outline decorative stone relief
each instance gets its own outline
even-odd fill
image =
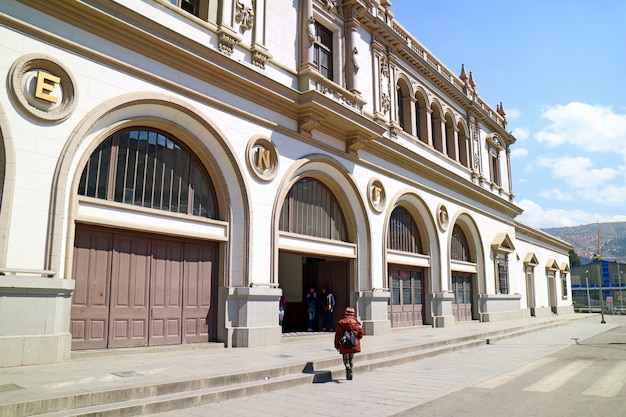
[[[385,189],[381,181],[377,178],[373,178],[369,180],[367,192],[368,197],[368,201],[371,207],[376,213],[380,213],[384,210],[386,202],[386,196]]]
[[[74,81],[69,71],[53,57],[37,54],[29,54],[18,59],[12,66],[9,72],[8,84],[12,96],[17,105],[28,115],[41,122],[46,122],[50,123],[63,121],[75,110],[77,100]]]
[[[358,151],[364,147],[370,139],[356,133],[350,136],[349,136],[346,142],[346,152],[353,156],[358,156]]]
[[[442,204],[440,204],[437,209],[437,219],[439,227],[444,231],[447,230],[449,223],[449,214],[446,207]]]
[[[319,118],[312,115],[305,115],[300,119],[299,126],[299,133],[307,137],[312,137],[312,131],[318,127],[321,122]]]
[[[253,65],[262,69],[265,69],[265,65],[266,63],[270,58],[271,57],[267,54],[263,53],[259,51],[253,51],[252,56],[252,61]]]
[[[223,53],[230,56],[233,52],[234,44],[235,46],[238,42],[240,40],[230,34],[223,32],[219,34],[219,50]]]
[[[358,72],[360,68],[358,64],[357,56],[358,54],[358,50],[356,46],[352,49],[352,56],[351,56],[354,69],[354,74],[358,73]]]
[[[247,164],[250,171],[256,178],[264,182],[268,182],[274,179],[278,173],[279,165],[279,156],[276,148],[269,138],[259,136],[251,138],[248,142],[246,150],[247,158]]]
[[[239,28],[242,34],[247,30],[252,29],[254,22],[254,18],[255,0],[252,0],[252,6],[246,6],[242,1],[238,0],[236,2],[236,10],[235,19],[236,23],[239,23]]]
[[[314,43],[316,38],[315,35],[315,19],[312,15],[308,19],[307,32],[310,43],[312,44]]]
[[[333,10],[335,7],[336,6],[335,1],[331,0],[322,0],[322,2],[324,6],[329,12]]]

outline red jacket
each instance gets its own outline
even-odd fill
[[[364,336],[363,330],[361,325],[355,317],[351,315],[344,317],[338,321],[335,334],[334,343],[335,348],[339,350],[341,354],[361,352],[360,342],[360,339]],[[350,348],[345,348],[339,344],[339,339],[343,336],[344,330],[352,329],[355,334],[356,338],[356,343],[354,347]]]

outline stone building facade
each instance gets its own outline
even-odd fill
[[[367,334],[383,334],[404,326],[451,326],[460,321],[489,321],[572,312],[567,243],[517,222],[521,209],[514,203],[509,154],[516,139],[509,133],[502,103],[495,110],[479,97],[471,71],[452,72],[400,25],[388,0],[8,0],[0,3],[0,70],[6,86],[0,93],[0,288],[0,366],[11,366],[62,361],[74,350],[217,342],[229,347],[255,347],[281,343],[282,333],[307,330],[302,295],[310,287],[331,289],[336,298],[336,315],[347,305],[354,306]],[[279,326],[278,307],[281,294],[286,296],[285,322]]]

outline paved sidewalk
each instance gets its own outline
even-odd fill
[[[233,417],[254,417],[258,416],[287,417],[296,415],[336,417],[348,415],[375,417],[401,415],[413,415],[411,409],[531,363],[601,333],[617,327],[617,323],[626,324],[626,317],[609,317],[606,324],[600,324],[600,317],[590,317],[564,325],[477,347],[443,354],[402,365],[383,368],[355,375],[353,381],[347,381],[342,375],[331,382],[299,386],[267,393],[153,415],[160,417],[203,417],[210,416]]]
[[[105,356],[98,356],[93,353],[75,354],[73,358],[58,364],[26,366],[0,369],[0,405],[50,398],[67,395],[156,384],[267,369],[337,358],[338,354],[333,347],[333,334],[329,333],[305,334],[300,337],[284,337],[281,345],[259,348],[233,348],[227,349],[208,344],[159,349],[149,353],[144,350],[121,349],[108,351]],[[409,346],[445,342],[462,337],[478,337],[489,332],[501,332],[535,323],[554,321],[563,317],[541,319],[533,318],[489,323],[469,322],[446,328],[421,327],[394,331],[389,335],[365,337],[362,342],[363,351],[384,351],[390,347]],[[555,334],[566,333],[557,343],[561,346],[565,343],[574,344],[574,337],[582,339],[611,328],[610,322],[601,326],[596,315],[581,319],[581,315],[572,315],[572,323],[539,332],[545,338],[538,342],[532,341],[533,334],[528,335],[529,346],[545,345]],[[373,386],[369,394],[375,395],[377,389]],[[360,385],[361,374],[353,382]],[[313,384],[330,386],[335,384]],[[310,386],[300,388],[306,391]]]

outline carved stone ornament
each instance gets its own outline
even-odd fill
[[[384,92],[381,95],[381,109],[383,110],[383,114],[386,114],[390,109],[390,105],[391,103],[389,95]]]
[[[62,121],[69,117],[76,107],[77,97],[75,89],[76,84],[68,70],[54,58],[46,55],[36,54],[28,54],[15,61],[9,72],[8,84],[12,97],[18,106],[28,115],[41,122],[50,123]]]
[[[223,53],[230,56],[233,52],[234,45],[236,45],[239,40],[235,37],[227,33],[223,32],[219,34],[219,50]]]
[[[315,33],[315,19],[312,15],[308,18],[307,31],[308,37],[311,44],[313,44],[314,43],[316,38]]]
[[[246,149],[247,158],[246,161],[250,172],[259,180],[263,182],[271,182],[276,176],[279,169],[279,154],[274,144],[268,138],[261,136],[256,136],[249,139]]]
[[[437,209],[437,219],[439,227],[443,230],[447,230],[449,223],[449,215],[446,207],[442,204],[440,204]]]
[[[236,8],[235,21],[240,24],[240,28],[241,34],[248,30],[253,28],[254,22],[254,16],[255,0],[252,0],[252,6],[246,6],[242,1],[238,0],[236,2]]]
[[[322,0],[322,2],[324,6],[329,12],[333,10],[336,5],[334,0]]]
[[[384,209],[386,204],[386,196],[385,189],[381,181],[377,178],[373,178],[369,180],[367,192],[368,200],[371,208],[377,213],[381,213]]]
[[[358,50],[356,46],[352,49],[352,62],[355,74],[358,73],[358,72],[360,68],[358,64],[357,56],[358,54]]]

